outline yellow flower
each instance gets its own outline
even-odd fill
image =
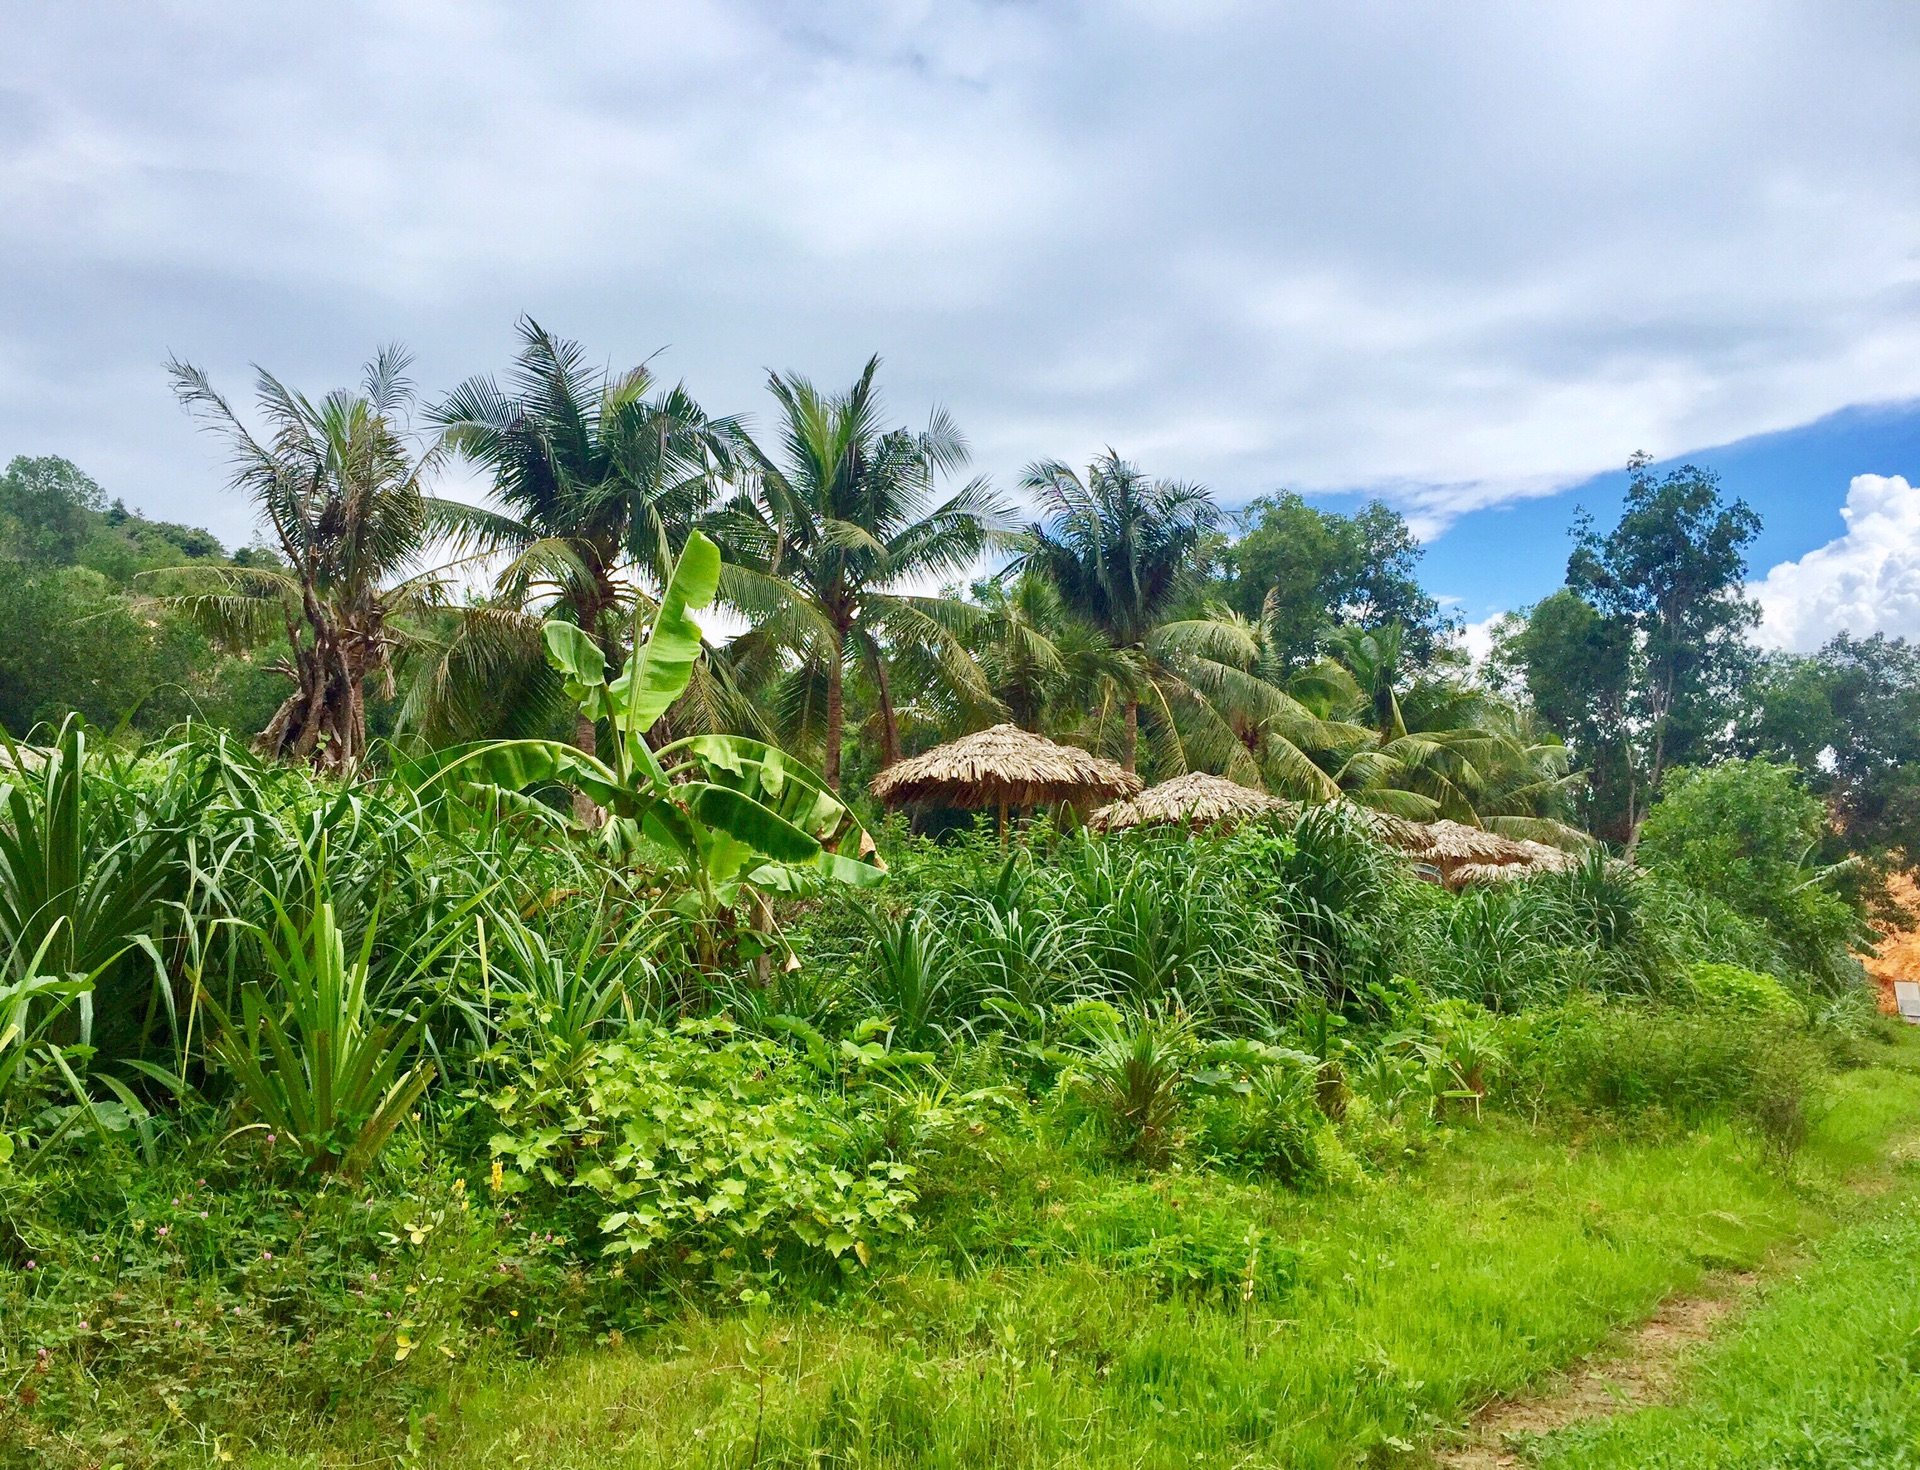
[[[504,1172],[501,1160],[497,1158],[492,1161],[489,1182],[490,1190],[496,1195],[500,1194],[504,1187]]]

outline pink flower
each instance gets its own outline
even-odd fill
[[[199,1213],[200,1218],[204,1219],[208,1218],[208,1212],[204,1210]]]
[[[269,1261],[273,1259],[272,1251],[263,1251],[262,1254],[264,1260]]]
[[[87,1320],[83,1319],[78,1324],[80,1330],[85,1331],[90,1330],[90,1324]]]

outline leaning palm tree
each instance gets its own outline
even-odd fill
[[[503,681],[531,681],[537,701],[549,702],[554,693],[539,634],[540,605],[585,629],[607,655],[614,658],[632,599],[660,584],[731,464],[740,425],[708,416],[681,385],[660,391],[644,364],[613,376],[589,366],[578,343],[555,337],[529,317],[518,324],[522,344],[504,388],[486,375],[468,379],[430,412],[446,446],[489,472],[496,509],[462,508],[452,513],[458,545],[475,554],[508,555],[491,597],[472,611],[430,662],[408,717],[429,732],[460,733]],[[583,713],[576,718],[576,743],[591,752],[597,742],[594,722]]]
[[[784,686],[808,709],[794,713],[793,725],[807,727],[817,697],[825,778],[838,791],[846,720],[846,677],[855,667],[871,682],[883,768],[899,757],[899,718],[891,674],[896,653],[914,648],[951,687],[985,704],[992,698],[962,636],[973,612],[957,599],[908,591],[969,569],[1001,535],[1006,511],[980,477],[935,503],[938,476],[962,468],[969,457],[965,441],[945,413],[936,410],[925,432],[882,428],[882,409],[874,381],[881,361],[876,355],[844,394],[823,393],[802,376],[771,373],[768,383],[781,412],[779,458],[750,440],[744,441],[748,461],[740,490],[711,524],[730,557],[721,582],[721,598],[754,621],[759,641],[798,660]]]
[[[257,370],[257,405],[269,431],[264,442],[245,426],[202,369],[175,359],[168,366],[181,403],[229,441],[234,486],[251,498],[285,565],[192,569],[187,591],[166,599],[229,647],[257,647],[284,635],[290,650],[278,666],[296,686],[255,741],[260,752],[332,774],[351,770],[363,759],[367,747],[365,696],[368,681],[382,679],[391,695],[393,656],[402,636],[395,617],[434,602],[439,586],[436,575],[399,576],[435,533],[445,505],[424,494],[423,482],[440,460],[439,450],[415,456],[407,447],[404,417],[414,398],[405,351],[389,346],[367,366],[361,392],[337,391],[316,402]]]
[[[1372,743],[1351,755],[1337,773],[1340,783],[1356,801],[1398,815],[1425,820],[1440,816],[1472,826],[1497,827],[1513,835],[1557,842],[1564,834],[1552,814],[1564,804],[1571,778],[1565,747],[1540,736],[1524,714],[1482,688],[1429,673],[1409,678],[1397,625],[1340,629],[1329,638],[1329,656],[1294,680],[1295,690],[1314,703],[1372,731]]]

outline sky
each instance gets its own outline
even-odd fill
[[[428,394],[507,363],[523,311],[617,367],[648,358],[713,410],[765,416],[769,367],[843,384],[877,350],[890,406],[905,422],[943,403],[971,436],[977,468],[1010,490],[1028,461],[1116,449],[1155,472],[1205,482],[1228,505],[1286,487],[1340,506],[1376,494],[1404,510],[1429,543],[1428,586],[1474,623],[1556,586],[1575,502],[1605,518],[1630,452],[1711,465],[1766,518],[1752,569],[1773,646],[1810,647],[1841,626],[1920,635],[1920,11],[1904,3],[1317,3],[565,4],[67,4],[9,7],[0,37],[0,455],[64,453],[133,505],[245,541],[249,516],[222,486],[220,454],[171,400],[162,365],[177,353],[242,398],[254,362],[316,392],[348,382],[380,343],[405,341]]]

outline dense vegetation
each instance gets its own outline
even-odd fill
[[[1877,1017],[1857,960],[1866,905],[1903,844],[1905,645],[1847,640],[1816,660],[1760,660],[1746,647],[1741,552],[1754,523],[1700,471],[1636,479],[1619,529],[1580,535],[1565,590],[1507,627],[1491,667],[1470,669],[1415,577],[1418,546],[1384,506],[1344,518],[1277,495],[1228,524],[1203,488],[1154,478],[1115,455],[1028,471],[1041,519],[1025,528],[966,464],[956,427],[888,428],[869,367],[845,394],[779,374],[771,446],[639,370],[610,377],[533,324],[505,383],[475,377],[409,426],[404,354],[382,353],[362,389],[312,401],[262,375],[263,439],[189,366],[174,378],[229,446],[267,545],[228,557],[208,538],[127,515],[64,461],[16,460],[3,481],[6,547],[28,584],[0,653],[6,744],[0,815],[0,1464],[506,1457],[732,1464],[1393,1463],[1693,1279],[1827,1227],[1920,1102],[1907,1049]],[[1231,830],[1091,833],[1070,808],[1030,813],[1009,844],[957,813],[883,814],[864,794],[868,776],[934,740],[1006,718],[1161,777],[1198,766],[1299,803]],[[1573,859],[1518,881],[1442,885],[1382,841],[1378,812],[1547,838]],[[491,508],[436,500],[430,478],[454,454],[487,469]],[[487,595],[459,600],[433,549],[490,567]],[[714,605],[746,623],[723,647],[694,618]]]

